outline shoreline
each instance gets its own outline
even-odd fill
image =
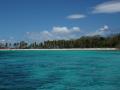
[[[82,50],[120,50],[116,48],[67,48],[69,49],[64,48],[62,49],[0,49],[0,51],[24,51],[22,50],[27,51],[46,51],[44,50],[49,51],[49,50],[52,51],[56,51],[59,50],[57,51],[68,50],[70,51],[75,50],[79,50],[77,51]]]

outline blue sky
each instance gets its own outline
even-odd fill
[[[0,0],[0,40],[4,41],[5,40],[25,40],[42,41],[50,39],[50,40],[57,39],[65,39],[78,38],[83,35],[94,35],[98,34],[102,35],[106,35],[106,33],[110,33],[119,32],[120,30],[120,0]]]

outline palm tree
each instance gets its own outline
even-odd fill
[[[20,44],[19,48],[22,49],[26,49],[28,44],[24,41],[21,41]]]

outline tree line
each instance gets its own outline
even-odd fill
[[[101,35],[91,36],[84,36],[77,39],[67,40],[49,40],[42,42],[38,43],[38,42],[29,43],[25,41],[23,41],[12,43],[6,43],[8,42],[4,43],[0,42],[0,48],[3,49],[9,48],[22,49],[48,49],[59,48],[63,49],[61,48],[120,48],[120,34],[115,34],[117,35],[112,35],[107,37],[99,36]]]

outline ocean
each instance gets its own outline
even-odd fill
[[[87,51],[82,50],[78,51],[75,50],[71,51],[58,51],[60,50],[52,51],[31,51],[27,50],[29,51],[0,51],[0,90],[120,90],[120,51],[103,51],[105,50],[99,51],[96,50],[92,51],[89,50]]]

